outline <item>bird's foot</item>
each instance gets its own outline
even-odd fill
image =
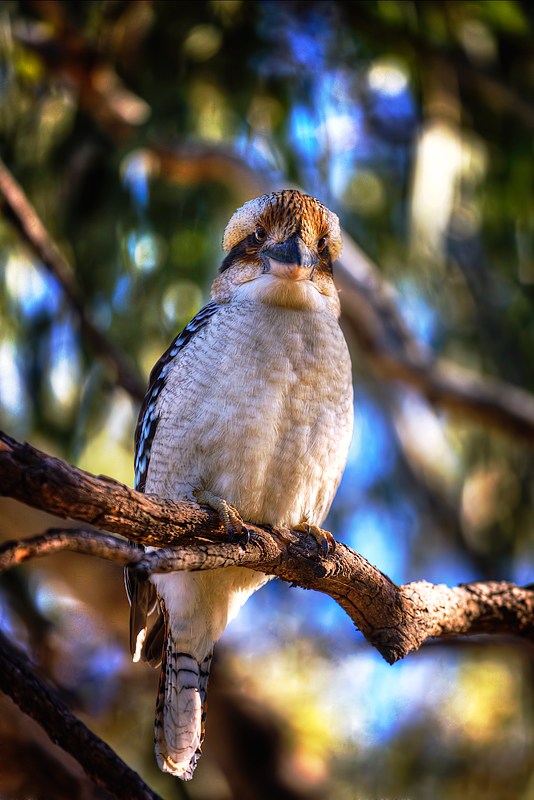
[[[202,505],[206,505],[217,513],[228,535],[230,542],[234,541],[235,536],[242,536],[245,544],[248,542],[249,534],[238,511],[224,500],[208,491],[202,491],[200,490],[193,493],[198,503]]]
[[[315,525],[311,525],[306,523],[302,523],[293,527],[293,530],[300,531],[310,534],[314,538],[321,549],[322,555],[329,555],[330,552],[334,553],[336,548],[336,541],[331,533]]]

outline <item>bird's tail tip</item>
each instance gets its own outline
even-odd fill
[[[201,753],[200,748],[191,759],[181,762],[177,762],[167,755],[156,751],[156,760],[160,770],[179,778],[184,781],[192,780],[195,767]]]
[[[212,655],[211,651],[201,664],[192,656],[179,650],[169,630],[163,658],[158,693],[155,726],[155,753],[159,768],[184,780],[190,780],[201,752],[201,748],[204,737],[206,709],[206,694]]]

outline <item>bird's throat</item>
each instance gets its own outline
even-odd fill
[[[330,308],[333,299],[321,293],[315,284],[310,280],[296,280],[292,277],[287,277],[270,274],[264,274],[239,286],[235,294],[241,299],[260,302],[266,305],[292,309],[321,311],[334,310]]]

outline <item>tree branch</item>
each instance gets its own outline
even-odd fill
[[[59,282],[80,322],[82,338],[94,352],[110,361],[116,370],[117,383],[141,403],[144,396],[145,387],[138,375],[130,368],[121,352],[96,326],[88,316],[85,310],[81,295],[75,281],[72,267],[46,229],[33,206],[27,198],[23,190],[0,158],[0,193],[4,214],[15,226],[23,238],[50,272]]]
[[[142,579],[154,572],[207,569],[231,565],[241,565],[329,595],[337,601],[368,640],[390,664],[421,646],[424,639],[462,634],[507,633],[534,639],[534,593],[507,583],[473,583],[454,588],[433,585],[423,581],[399,587],[352,549],[341,543],[326,557],[322,557],[313,536],[289,531],[278,531],[246,523],[250,538],[247,544],[222,541],[226,536],[217,514],[211,510],[188,502],[174,502],[139,493],[110,478],[91,475],[0,433],[0,493],[64,518],[69,517],[123,535],[134,542],[166,548],[153,554],[136,553],[125,543],[100,533],[55,531],[23,542],[6,543],[0,552],[0,563],[4,568],[32,557],[66,549],[102,556],[137,569]]]
[[[435,359],[432,354],[423,350],[407,330],[393,301],[391,287],[381,280],[375,266],[344,232],[344,249],[336,268],[336,284],[340,291],[342,318],[346,326],[355,337],[371,368],[381,379],[401,380],[417,389],[432,403],[454,413],[521,439],[530,445],[534,445],[534,396],[528,392],[505,382],[479,375],[443,359]]]
[[[108,745],[88,729],[86,725],[74,716],[55,693],[31,670],[26,660],[0,631],[0,692],[10,696],[23,712],[36,721],[46,732],[52,741],[74,757],[92,780],[120,800],[126,797],[130,800],[162,800],[142,780],[137,773],[130,769],[114,752]]]
[[[259,548],[246,550],[239,544],[227,543],[203,543],[194,547],[182,546],[164,547],[152,552],[132,547],[131,543],[100,532],[70,528],[54,528],[28,539],[7,541],[0,545],[0,573],[33,558],[42,557],[66,550],[107,559],[136,571],[140,579],[147,579],[151,574],[167,573],[181,570],[194,571],[222,568],[228,566],[245,566],[257,564],[260,559]],[[272,546],[272,556],[276,555],[275,547]]]

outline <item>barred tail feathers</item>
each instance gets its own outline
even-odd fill
[[[155,663],[155,643],[164,642],[156,715],[155,740],[156,759],[161,770],[187,780],[191,779],[200,751],[204,735],[204,721],[206,709],[206,695],[213,645],[220,637],[227,625],[250,594],[266,581],[268,577],[243,568],[229,567],[205,572],[183,572],[153,576],[152,580],[157,588],[162,619],[162,625],[152,643],[152,633],[147,634],[141,653],[149,663]]]
[[[156,758],[159,768],[185,780],[190,780],[201,752],[201,748],[204,737],[206,710],[206,696],[212,652],[200,663],[192,656],[179,650],[169,630],[163,657],[157,699],[155,730],[155,748]]]

